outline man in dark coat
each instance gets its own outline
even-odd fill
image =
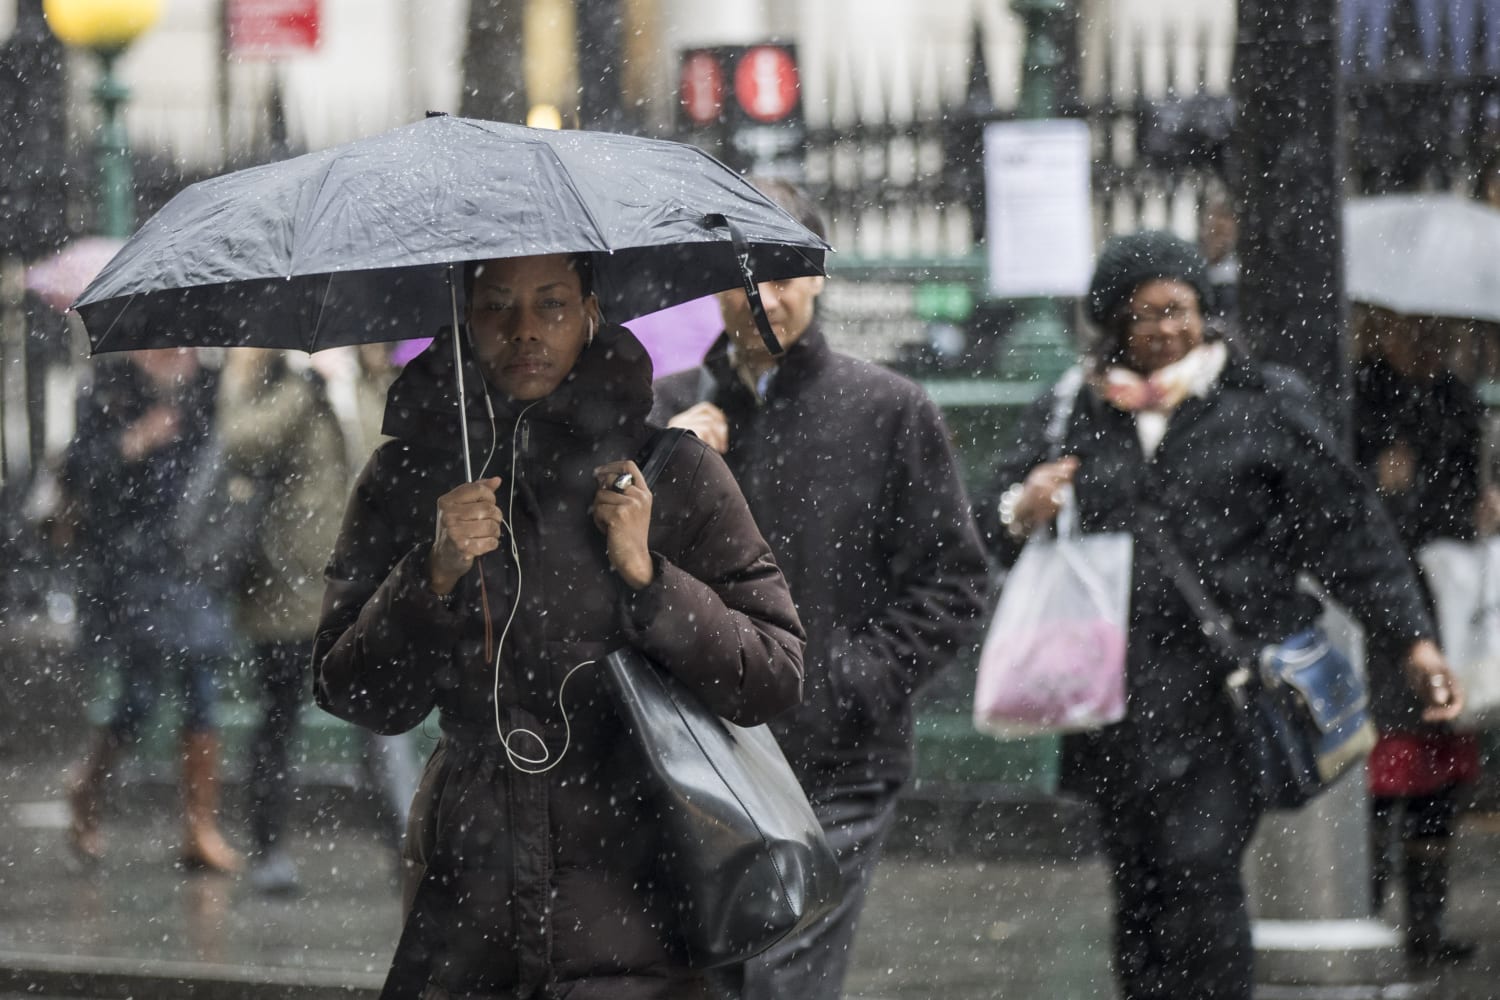
[[[896,374],[832,351],[815,321],[814,304],[824,279],[809,277],[760,285],[767,314],[786,354],[775,359],[760,341],[743,291],[720,296],[727,332],[712,346],[701,367],[658,380],[653,420],[688,427],[725,456],[787,579],[808,634],[804,702],[770,723],[813,803],[845,874],[845,893],[836,910],[806,934],[784,943],[743,968],[745,1000],[779,997],[832,998],[839,996],[864,895],[894,815],[895,795],[912,770],[912,694],[967,643],[980,610],[986,567],[941,417],[919,388]],[[824,231],[815,209],[796,188],[772,180],[760,187],[814,232]]]

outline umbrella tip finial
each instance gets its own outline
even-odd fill
[[[425,113],[424,117],[428,119],[439,117],[446,117],[449,113],[445,111],[435,110],[428,109]]]

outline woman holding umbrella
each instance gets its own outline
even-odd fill
[[[643,482],[637,462],[650,444],[651,368],[645,351],[627,330],[602,323],[586,256],[549,255],[484,261],[467,267],[467,414],[478,474],[468,483],[452,420],[456,370],[443,340],[408,366],[389,392],[384,430],[395,438],[375,452],[357,484],[327,576],[327,590],[315,653],[317,701],[334,714],[384,734],[410,730],[437,710],[442,736],[416,797],[406,844],[408,916],[385,996],[708,997],[699,975],[686,967],[672,929],[673,901],[654,890],[655,838],[638,766],[630,756],[600,667],[610,649],[633,644],[696,691],[718,713],[741,724],[764,721],[800,697],[802,631],[784,582],[730,475],[717,455],[690,437],[675,449],[654,492]]]

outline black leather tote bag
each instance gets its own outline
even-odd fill
[[[695,694],[632,647],[613,651],[606,659],[606,673],[619,702],[621,714],[650,771],[649,786],[656,799],[663,885],[677,903],[678,930],[693,968],[709,968],[742,962],[809,926],[835,905],[841,881],[839,867],[803,790],[767,726],[738,727],[709,710]],[[684,431],[668,430],[654,438],[641,472],[651,487]]]

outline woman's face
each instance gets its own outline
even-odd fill
[[[1193,286],[1181,280],[1162,278],[1148,280],[1137,287],[1128,305],[1126,355],[1126,364],[1135,371],[1148,374],[1181,359],[1204,341],[1204,321],[1198,295]]]
[[[471,336],[479,366],[490,384],[514,399],[526,401],[542,398],[556,389],[572,369],[590,337],[590,330],[598,321],[596,300],[582,295],[580,279],[565,254],[489,260],[477,266],[468,314]]]

